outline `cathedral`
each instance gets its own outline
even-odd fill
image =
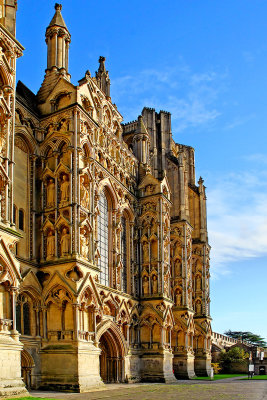
[[[175,143],[172,134],[170,113],[145,107],[135,121],[122,124],[123,118],[110,96],[110,80],[103,56],[99,57],[99,67],[94,76],[87,70],[78,83],[72,83],[68,68],[68,59],[71,36],[62,16],[62,5],[55,4],[54,16],[46,29],[47,65],[39,91],[35,94],[19,80],[16,86],[16,59],[22,56],[24,48],[16,39],[16,0],[0,0],[0,281],[0,395],[19,394],[34,389],[86,392],[89,388],[111,382],[174,382],[178,379],[209,375],[211,370],[211,327],[209,287],[209,259],[210,247],[208,243],[205,187],[201,176],[196,183],[193,147]]]

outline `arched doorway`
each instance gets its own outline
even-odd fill
[[[124,367],[124,359],[125,355],[124,348],[120,335],[115,331],[109,328],[101,335],[99,342],[99,346],[101,350],[100,361],[100,375],[104,383],[115,383],[124,382],[125,378]]]
[[[21,375],[27,389],[31,389],[32,383],[32,369],[33,369],[35,365],[33,359],[29,353],[25,350],[24,349],[21,353]]]

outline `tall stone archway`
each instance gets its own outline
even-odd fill
[[[100,376],[104,383],[117,383],[125,381],[125,351],[126,349],[124,337],[116,325],[108,320],[99,330],[99,348],[101,349],[100,360]]]

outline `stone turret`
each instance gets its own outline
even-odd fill
[[[100,89],[104,92],[107,97],[110,97],[110,83],[109,74],[105,67],[105,57],[100,56],[99,61],[99,68],[97,72],[96,70],[96,75],[97,83]]]
[[[55,13],[51,21],[46,30],[47,56],[47,65],[46,74],[42,85],[37,95],[39,102],[44,102],[48,94],[53,88],[59,78],[62,77],[69,81],[70,81],[70,76],[68,72],[69,48],[71,37],[63,18],[61,12],[62,8],[61,4],[55,3]]]
[[[15,0],[0,0],[0,22],[15,38],[16,32],[16,19],[17,1]]]

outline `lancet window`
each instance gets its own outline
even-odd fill
[[[127,292],[127,263],[128,265],[127,258],[128,252],[127,233],[127,225],[126,218],[123,216],[121,219],[121,228],[122,226],[121,235],[121,260],[122,264],[121,283],[121,288],[123,292]]]
[[[16,310],[16,316],[17,330],[23,335],[31,335],[30,328],[30,305],[27,297],[21,294],[18,297],[17,301]]]
[[[109,238],[108,236],[109,232],[109,218],[108,201],[106,196],[103,191],[100,196],[99,203],[98,229],[98,238],[100,257],[99,263],[100,271],[100,283],[104,285],[109,286],[109,271],[108,262],[109,244],[108,246]]]

